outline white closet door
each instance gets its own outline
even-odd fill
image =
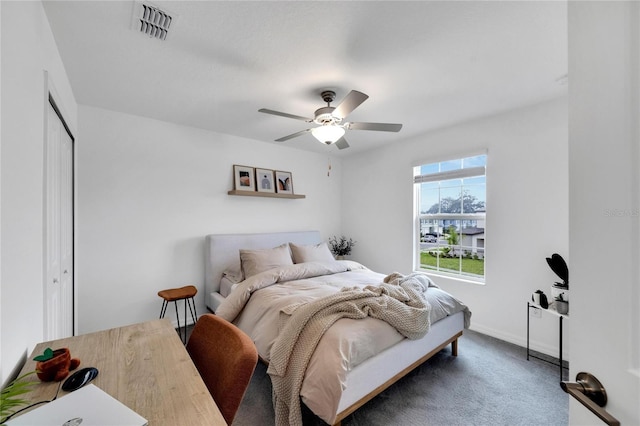
[[[65,129],[62,129],[61,136],[61,165],[60,194],[61,198],[60,209],[60,267],[62,271],[60,280],[62,297],[61,300],[62,337],[68,337],[73,335],[73,234],[73,141]]]
[[[73,141],[51,103],[48,108],[48,137],[46,143],[46,203],[45,207],[46,243],[45,261],[46,265],[44,314],[45,324],[45,341],[73,336]]]

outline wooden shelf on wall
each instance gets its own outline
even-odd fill
[[[272,193],[253,191],[242,191],[232,190],[228,191],[228,195],[244,196],[263,197],[276,198],[297,199],[306,198],[306,196],[299,194],[290,194]]]

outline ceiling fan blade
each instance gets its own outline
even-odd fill
[[[303,135],[303,134],[311,131],[311,129],[306,129],[280,138],[275,140],[277,142],[283,142],[296,137]]]
[[[335,109],[332,113],[333,116],[342,119],[349,115],[350,113],[366,100],[367,100],[369,96],[363,93],[358,91],[352,90],[342,101]]]
[[[286,113],[268,109],[263,108],[258,110],[260,112],[275,115],[299,120],[307,122],[311,122],[314,120],[311,118],[309,118],[291,114]]]
[[[351,130],[368,130],[377,131],[398,132],[402,129],[402,124],[385,123],[377,123],[355,122],[349,122],[344,126]]]
[[[335,144],[340,150],[345,149],[349,147],[349,145],[344,137],[341,137],[337,142],[336,140]]]

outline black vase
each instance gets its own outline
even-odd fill
[[[541,292],[540,297],[540,306],[545,309],[547,309],[549,305],[548,300],[545,294]]]

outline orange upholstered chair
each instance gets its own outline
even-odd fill
[[[199,318],[188,341],[186,348],[211,394],[227,423],[231,424],[235,416],[249,384],[258,360],[257,350],[250,337],[231,323],[212,314],[205,314]]]

